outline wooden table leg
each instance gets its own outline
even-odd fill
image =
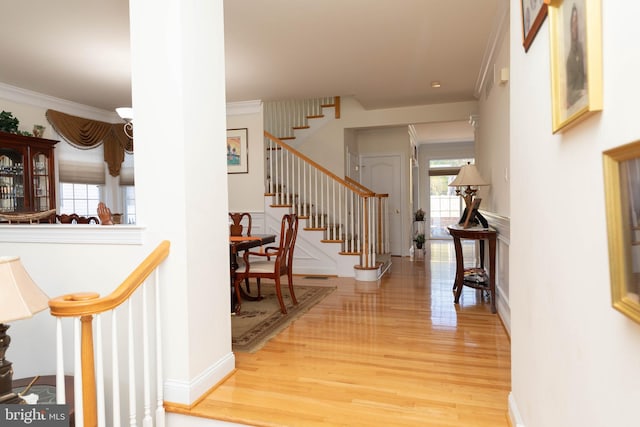
[[[495,268],[496,246],[496,238],[494,234],[493,236],[488,239],[489,241],[489,281],[491,301],[491,310],[494,314],[497,312],[496,307],[495,276],[496,273]]]
[[[464,264],[462,248],[461,240],[457,237],[453,237],[456,257],[456,274],[453,289],[455,293],[454,303],[459,303],[460,296],[462,291],[464,278]]]

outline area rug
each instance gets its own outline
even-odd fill
[[[271,338],[287,327],[291,322],[299,317],[336,289],[335,287],[321,286],[303,286],[295,285],[295,294],[299,305],[293,305],[286,282],[282,287],[283,298],[288,312],[286,315],[281,313],[275,290],[275,285],[271,283],[263,283],[261,291],[263,299],[259,301],[242,301],[241,312],[232,316],[232,347],[234,351],[252,353],[260,349]],[[252,282],[251,286],[254,291],[256,284]]]

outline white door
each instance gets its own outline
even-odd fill
[[[360,181],[364,186],[377,193],[389,194],[388,206],[389,216],[389,241],[391,254],[400,256],[403,255],[402,249],[403,241],[403,233],[402,208],[403,204],[402,195],[402,164],[400,155],[381,155],[377,156],[361,156]]]

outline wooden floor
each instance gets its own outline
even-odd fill
[[[411,262],[408,258],[394,257],[391,269],[379,283],[356,282],[352,279],[328,279],[339,288],[255,354],[236,353],[237,371],[191,410],[194,415],[257,426],[508,426],[507,399],[510,388],[510,342],[499,317],[491,314],[489,304],[478,291],[465,288],[459,307],[454,305],[451,287],[455,272],[455,257],[452,242],[436,241],[427,245],[426,254]],[[298,276],[295,280],[301,284],[310,280]]]

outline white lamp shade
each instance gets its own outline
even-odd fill
[[[49,297],[37,286],[23,266],[19,257],[6,257],[0,257],[0,323],[4,323],[26,318],[30,317],[34,314],[48,308]]]
[[[120,107],[115,109],[117,113],[123,120],[128,121],[132,121],[133,119],[133,109],[130,107]]]
[[[448,185],[453,187],[464,186],[484,186],[489,185],[482,177],[475,166],[476,165],[468,164],[461,167],[459,173],[453,181]]]

